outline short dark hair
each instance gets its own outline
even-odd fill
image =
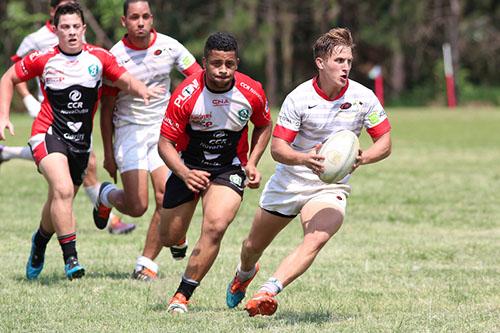
[[[210,51],[214,50],[223,51],[235,51],[237,58],[238,56],[238,47],[236,39],[232,35],[228,33],[222,32],[217,32],[210,35],[207,39],[204,49],[204,57],[207,58]]]
[[[124,1],[123,10],[123,15],[126,16],[127,16],[128,8],[131,3],[141,2],[145,2],[148,3],[148,4],[151,9],[151,5],[148,0],[126,0]]]
[[[61,2],[66,1],[68,0],[50,0],[50,7],[53,7],[54,8],[58,6]],[[78,2],[78,0],[70,0],[73,2]]]
[[[83,24],[85,24],[85,22],[83,12],[79,4],[74,2],[69,2],[71,3],[68,3],[58,7],[55,13],[54,18],[54,25],[57,27],[61,15],[73,14],[77,14],[81,19]]]

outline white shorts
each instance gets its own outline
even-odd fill
[[[266,184],[260,199],[260,207],[266,210],[288,216],[294,216],[298,215],[305,204],[312,201],[327,203],[337,206],[341,211],[344,216],[348,199],[351,189],[350,185],[345,184],[328,184],[320,182],[309,182],[305,179],[302,186],[298,186],[290,183],[290,178],[284,177],[279,177],[275,173]]]
[[[158,153],[158,143],[160,132],[161,122],[156,125],[143,125],[129,124],[115,128],[114,145],[114,153],[116,162],[120,173],[132,170],[146,170],[150,172],[160,167],[166,165]]]

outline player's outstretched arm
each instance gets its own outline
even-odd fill
[[[115,83],[118,88],[130,94],[143,98],[146,105],[149,105],[150,99],[153,98],[161,98],[166,92],[166,88],[162,85],[148,87],[141,81],[136,79],[129,73],[125,71]]]
[[[158,146],[158,151],[160,156],[171,171],[184,181],[187,187],[193,192],[198,193],[204,190],[208,187],[210,173],[201,170],[189,169],[181,159],[175,147],[175,143],[168,139],[160,135]]]
[[[386,158],[391,154],[392,142],[390,132],[388,132],[373,140],[374,143],[367,149],[360,153],[356,162],[353,169],[354,170],[361,165],[366,164],[374,163]]]
[[[13,136],[15,134],[14,127],[10,120],[9,113],[10,115],[10,107],[14,91],[14,86],[20,82],[21,82],[17,75],[13,66],[12,65],[2,77],[0,81],[0,140],[6,140],[5,131],[6,127]]]
[[[248,182],[247,184],[249,188],[257,188],[260,186],[261,176],[260,172],[257,169],[257,165],[261,158],[263,154],[270,139],[272,131],[272,122],[269,122],[267,125],[259,127],[255,126],[252,133],[250,153],[249,157],[245,170]]]
[[[113,114],[116,100],[116,96],[114,96],[103,94],[101,100],[100,124],[101,130],[101,136],[103,141],[104,155],[103,167],[106,170],[116,183],[117,181],[117,167],[116,162],[114,157],[113,142],[113,135],[114,131],[113,120]]]

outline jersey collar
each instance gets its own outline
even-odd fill
[[[130,43],[127,37],[128,33],[127,35],[126,33],[122,39],[122,41],[126,47],[127,47],[134,50],[144,50],[150,48],[155,42],[157,38],[157,33],[155,29],[151,29],[150,33],[151,32],[153,33],[153,37],[150,40],[149,45],[145,48],[140,48]]]
[[[345,93],[349,85],[349,81],[348,79],[346,85],[342,88],[338,95],[333,98],[333,99],[328,97],[328,96],[319,86],[317,81],[318,77],[319,76],[317,76],[313,78],[313,86],[318,95],[324,99],[328,101],[334,101],[340,99]]]
[[[47,28],[51,33],[55,33],[54,27],[51,22],[50,20],[47,20],[45,25]]]

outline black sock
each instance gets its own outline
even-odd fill
[[[68,258],[74,256],[72,257],[77,257],[76,244],[76,232],[73,233],[57,237],[60,244],[61,248],[63,252],[64,263],[66,263]]]
[[[34,236],[34,242],[35,246],[31,264],[34,267],[39,267],[43,261],[46,248],[47,245],[51,238],[52,234],[49,234],[46,232],[40,227],[37,231]]]
[[[180,284],[177,290],[177,291],[185,296],[188,301],[191,297],[195,289],[199,286],[199,282],[189,279],[184,276],[183,276]]]

